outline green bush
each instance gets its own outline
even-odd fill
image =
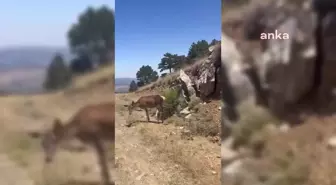
[[[245,146],[251,144],[251,139],[253,138],[255,134],[261,134],[261,132],[265,125],[269,124],[273,124],[277,125],[279,124],[279,120],[274,117],[271,113],[264,109],[260,107],[255,107],[247,103],[240,108],[241,115],[242,115],[241,119],[238,123],[233,126],[232,135],[234,140],[233,145],[234,148],[238,148],[240,146]]]
[[[165,119],[175,114],[179,103],[178,98],[179,100],[179,95],[178,90],[174,89],[167,89],[163,94],[164,97],[166,98],[164,102],[163,109],[163,115],[162,115],[164,119]]]
[[[45,80],[43,84],[44,88],[47,90],[56,90],[61,89],[66,87],[71,83],[72,75],[70,70],[66,64],[64,60],[62,55],[58,53],[56,53],[50,64],[47,69],[46,74]]]

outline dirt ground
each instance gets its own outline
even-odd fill
[[[220,184],[220,178],[219,174],[220,166],[220,146],[210,142],[205,137],[196,137],[192,140],[185,140],[181,139],[180,131],[181,129],[171,124],[167,124],[155,123],[156,119],[151,118],[151,122],[146,122],[145,111],[135,111],[129,117],[127,108],[123,106],[129,104],[132,100],[136,100],[139,96],[132,94],[118,94],[116,97],[116,157],[117,173],[119,177],[115,184],[128,185],[138,184],[167,185],[178,185],[183,184],[187,185],[198,184],[204,184],[215,185]]]

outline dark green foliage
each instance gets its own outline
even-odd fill
[[[197,43],[192,43],[192,44],[189,49],[188,56],[189,59],[194,59],[198,57],[202,57],[208,54],[209,52],[209,45],[207,41],[205,40],[200,40],[202,41],[197,41]]]
[[[46,78],[43,85],[44,85],[44,88],[48,90],[54,90],[64,88],[71,82],[71,73],[69,69],[65,64],[63,57],[61,54],[56,54],[52,61],[51,62],[47,70],[46,77]]]
[[[136,74],[136,77],[138,81],[138,85],[139,87],[150,83],[156,81],[158,78],[158,73],[152,69],[153,68],[148,65],[143,65]]]
[[[99,65],[104,65],[108,63],[113,63],[114,57],[114,39],[115,28],[114,21],[115,19],[113,10],[108,8],[107,6],[102,6],[98,8],[89,7],[78,17],[77,23],[73,24],[68,32],[68,38],[70,47],[73,53],[78,56],[82,56],[84,54],[89,56],[91,62],[98,62]]]
[[[177,110],[177,108],[179,104],[179,91],[176,89],[167,89],[163,94],[164,97],[166,98],[164,102],[163,109],[163,118],[165,119],[175,114]]]
[[[138,80],[137,85],[139,87],[146,85],[143,83],[145,82],[139,82]]]
[[[224,7],[226,7],[230,8],[231,7],[242,6],[240,5],[246,4],[250,2],[250,0],[222,0],[222,9],[224,5]]]
[[[212,46],[220,42],[219,40],[213,39],[209,45],[210,46]]]
[[[137,90],[138,88],[137,83],[133,80],[132,80],[129,87],[129,92],[133,92]]]
[[[167,70],[169,70],[169,73],[171,73],[173,68],[173,70],[175,70],[180,69],[185,63],[187,59],[184,55],[180,55],[168,53],[165,53],[161,61],[158,65],[158,69],[160,69],[160,72]]]
[[[87,56],[83,55],[74,59],[70,62],[70,66],[72,73],[84,73],[93,70],[93,66],[90,60],[90,58],[86,55]]]

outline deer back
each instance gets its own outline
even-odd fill
[[[140,108],[151,108],[159,106],[157,105],[162,105],[163,102],[163,98],[159,95],[148,95],[150,96],[146,96],[140,97],[136,103],[138,104]]]
[[[72,119],[69,124],[74,128],[76,128],[77,134],[79,138],[84,140],[90,137],[109,137],[114,138],[115,132],[115,106],[114,101],[110,103],[103,103],[99,104],[91,105],[84,107],[77,112]]]

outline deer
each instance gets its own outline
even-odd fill
[[[104,185],[114,184],[114,182],[110,183],[110,175],[107,162],[106,150],[103,144],[103,141],[115,142],[115,103],[113,102],[106,103],[93,104],[82,107],[66,124],[62,124],[61,120],[57,118],[53,121],[52,128],[44,133],[41,143],[45,156],[44,160],[45,164],[51,163],[56,153],[56,149],[63,143],[65,144],[72,139],[76,138],[84,144],[91,146],[95,149],[98,158],[98,162],[100,166],[101,173],[101,177]]]
[[[141,109],[145,110],[148,123],[149,122],[150,122],[149,114],[148,112],[148,108],[157,108],[156,114],[157,120],[158,122],[159,120],[159,111],[161,114],[161,121],[163,124],[164,120],[164,119],[162,115],[163,111],[163,104],[165,99],[167,99],[163,96],[159,95],[150,95],[146,96],[143,96],[139,98],[136,102],[132,101],[130,105],[124,105],[128,107],[129,115],[132,115],[132,111],[137,107],[141,108]]]

